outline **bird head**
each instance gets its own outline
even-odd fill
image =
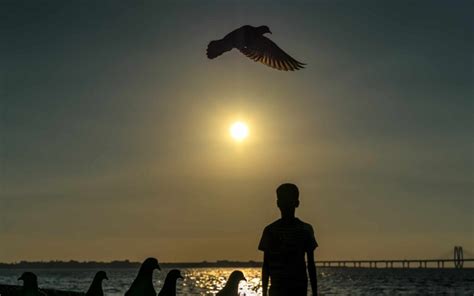
[[[96,279],[101,281],[105,279],[108,280],[108,279],[107,275],[105,271],[98,271],[95,276],[95,280]]]
[[[167,276],[168,277],[176,280],[177,279],[184,279],[184,278],[181,274],[180,270],[176,269],[173,269],[172,271],[171,269]]]
[[[257,29],[260,34],[262,34],[262,35],[267,33],[272,34],[272,33],[269,28],[269,27],[265,25],[263,26],[259,26]]]
[[[238,270],[234,270],[229,277],[229,280],[227,281],[232,282],[239,283],[241,281],[246,281],[246,279],[242,271]]]
[[[155,258],[149,257],[151,258],[148,258],[143,262],[141,266],[140,271],[149,272],[153,272],[154,269],[162,270],[161,269],[158,263],[158,260]]]
[[[23,286],[29,286],[27,287],[35,286],[36,288],[37,284],[37,277],[34,273],[30,272],[25,272],[17,279],[23,281]]]

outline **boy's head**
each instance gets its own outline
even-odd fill
[[[277,195],[277,204],[278,206],[281,210],[286,209],[293,209],[299,206],[299,192],[298,188],[295,184],[289,183],[284,183],[279,186],[276,191]]]

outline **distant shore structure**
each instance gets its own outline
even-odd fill
[[[315,262],[317,267],[334,268],[454,268],[458,269],[467,268],[474,268],[474,264],[471,266],[465,266],[465,263],[474,263],[474,258],[464,258],[464,251],[462,246],[454,246],[453,259],[441,258],[443,259],[390,259],[368,260],[320,260]],[[134,262],[127,260],[104,262],[91,261],[87,262],[72,261],[62,261],[34,262],[22,261],[15,263],[0,263],[0,269],[29,269],[52,268],[60,269],[65,268],[88,269],[96,269],[133,268],[137,268],[142,264],[139,262]],[[216,261],[188,262],[178,262],[160,263],[160,266],[167,269],[176,268],[258,268],[262,266],[262,262],[256,261],[241,261],[220,260]]]

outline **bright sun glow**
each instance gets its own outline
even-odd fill
[[[235,140],[240,141],[244,140],[248,135],[248,128],[246,124],[242,122],[234,122],[230,128],[230,131],[231,135]]]

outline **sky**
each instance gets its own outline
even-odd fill
[[[281,182],[295,182],[300,188],[300,204],[296,216],[313,225],[318,242],[317,259],[386,259],[450,257],[455,244],[474,251],[473,63],[473,1],[130,1],[4,1],[0,2],[0,186],[0,261],[41,260],[139,260],[153,255],[163,262],[215,260],[261,260],[262,254],[256,249],[264,226],[279,218],[275,190]],[[269,26],[273,34],[267,36],[307,67],[297,72],[282,72],[254,62],[235,50],[210,61],[205,54],[208,43],[245,24]],[[250,136],[239,144],[232,140],[227,129],[236,120],[247,122]]]

